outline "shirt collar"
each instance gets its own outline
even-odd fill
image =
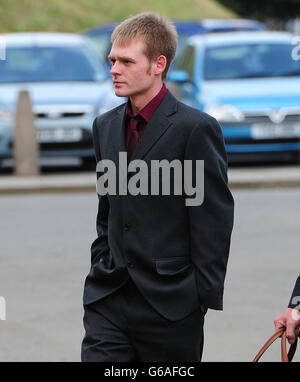
[[[165,84],[163,82],[163,85],[161,89],[157,95],[142,109],[136,114],[139,115],[148,123],[151,118],[153,114],[160,104],[165,96],[167,92],[167,89]],[[132,111],[130,99],[128,99],[126,110],[126,115],[127,115],[131,117],[135,117],[137,115],[134,115]]]

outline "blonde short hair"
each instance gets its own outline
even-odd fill
[[[135,39],[143,41],[145,45],[145,54],[150,62],[154,61],[158,56],[163,55],[167,58],[167,66],[162,74],[162,81],[166,78],[171,63],[175,56],[177,47],[177,32],[173,22],[157,13],[149,12],[143,12],[125,20],[115,28],[111,36],[111,41],[112,43],[116,42],[121,45],[125,45]]]

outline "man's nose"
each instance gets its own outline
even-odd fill
[[[120,74],[119,65],[118,66],[117,62],[114,62],[111,67],[110,71],[111,75],[115,75]]]

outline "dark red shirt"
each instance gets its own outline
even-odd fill
[[[139,138],[141,137],[147,124],[167,93],[167,89],[165,84],[163,84],[162,88],[156,96],[141,110],[135,115],[133,114],[131,106],[130,99],[128,101],[126,109],[126,148],[128,148],[128,144],[130,136],[131,130],[131,121],[134,117],[139,119],[138,130]]]

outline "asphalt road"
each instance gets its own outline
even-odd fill
[[[1,246],[0,253],[0,295],[6,300],[6,320],[0,320],[0,361],[80,361],[80,347],[83,334],[82,317],[82,294],[84,279],[89,269],[90,245],[95,236],[95,223],[97,203],[96,195],[92,193],[53,194],[0,196],[0,223]],[[203,361],[251,361],[256,353],[273,331],[273,318],[286,307],[295,280],[300,270],[300,226],[299,219],[300,189],[270,189],[266,190],[242,190],[233,192],[236,204],[235,223],[225,286],[224,311],[220,312],[209,310],[206,316]],[[279,361],[279,341],[265,355],[262,361]]]

